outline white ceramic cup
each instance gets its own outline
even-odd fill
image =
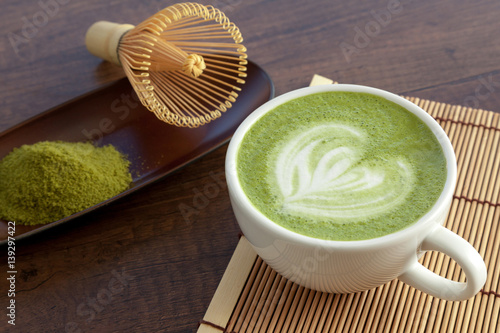
[[[275,98],[255,110],[239,127],[232,138],[228,148],[226,159],[226,177],[231,203],[240,228],[259,256],[270,266],[283,276],[305,287],[325,292],[344,293],[363,291],[382,285],[396,278],[430,295],[448,300],[457,301],[469,299],[478,293],[486,280],[487,272],[483,259],[470,243],[443,226],[451,204],[457,176],[456,160],[453,148],[446,134],[441,127],[432,117],[419,107],[400,96],[378,89],[356,85],[337,84],[309,87],[293,91]],[[346,91],[372,93],[399,104],[416,115],[425,122],[435,135],[442,146],[447,162],[447,178],[443,191],[432,209],[416,223],[400,231],[374,239],[354,241],[337,241],[317,239],[299,234],[288,230],[271,221],[252,205],[242,189],[238,180],[236,165],[236,158],[240,143],[248,129],[263,115],[279,105],[296,98],[311,94],[328,91]],[[436,274],[419,263],[418,259],[427,251],[431,250],[442,252],[455,260],[462,269],[466,278],[465,282],[452,281]]]

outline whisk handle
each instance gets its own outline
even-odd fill
[[[134,25],[126,24],[121,24],[105,21],[100,21],[93,24],[87,31],[85,41],[88,51],[92,54],[98,57],[116,64],[120,66],[120,61],[118,55],[118,47],[121,37],[127,32],[135,27]]]

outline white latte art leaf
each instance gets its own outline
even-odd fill
[[[414,177],[410,165],[401,159],[381,160],[364,157],[363,144],[365,136],[361,131],[345,125],[335,124],[327,124],[314,127],[292,139],[280,148],[275,166],[275,177],[283,199],[282,207],[287,213],[304,216],[349,219],[353,219],[381,214],[404,202],[412,187]]]

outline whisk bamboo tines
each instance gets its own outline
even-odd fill
[[[240,85],[245,84],[247,58],[246,49],[241,43],[243,39],[239,30],[221,11],[211,6],[206,6],[195,3],[179,3],[162,10],[138,25],[120,24],[103,21],[97,22],[88,29],[86,37],[86,44],[89,51],[96,56],[122,66],[128,78],[143,104],[161,120],[167,123],[184,127],[197,127],[215,119],[232,106],[241,90]]]

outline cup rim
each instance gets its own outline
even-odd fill
[[[260,106],[247,117],[239,126],[231,138],[226,155],[225,168],[227,185],[233,200],[237,200],[241,207],[248,214],[253,216],[253,221],[283,239],[307,246],[316,245],[339,248],[360,249],[385,246],[389,243],[416,235],[420,235],[419,229],[427,229],[432,230],[430,226],[435,225],[434,221],[443,213],[443,209],[449,209],[449,204],[454,193],[457,175],[457,170],[455,152],[448,136],[436,120],[420,107],[401,96],[381,89],[362,85],[350,84],[330,84],[302,88],[280,95]],[[441,145],[446,159],[447,169],[447,178],[443,189],[439,197],[431,209],[415,223],[399,231],[376,238],[350,241],[319,239],[297,233],[283,227],[272,221],[254,206],[243,191],[238,178],[236,168],[236,158],[240,144],[248,129],[265,114],[279,105],[294,99],[313,94],[331,91],[359,92],[374,94],[400,105],[416,115],[431,129]]]

